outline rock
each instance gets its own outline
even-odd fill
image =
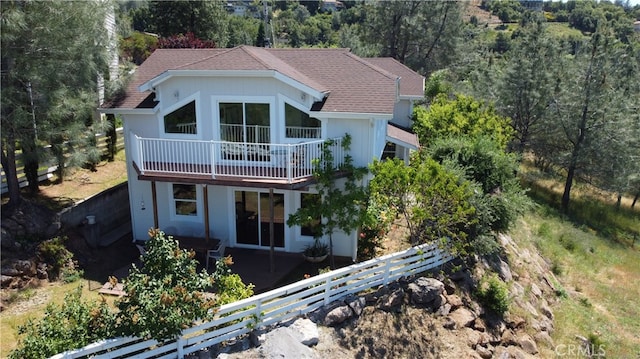
[[[421,277],[408,285],[408,289],[411,294],[411,302],[415,304],[424,305],[429,305],[440,297],[444,292],[444,284],[440,281],[433,278]]]
[[[543,303],[540,307],[540,312],[545,316],[551,320],[555,319],[554,318],[554,315],[550,307]]]
[[[507,327],[510,329],[516,330],[524,328],[526,325],[526,320],[523,318],[519,316],[513,315],[509,315],[505,318]]]
[[[313,346],[319,343],[319,334],[318,330],[317,325],[308,319],[300,318],[293,322],[289,327],[291,329],[299,333],[299,339],[302,344],[309,346]]]
[[[481,332],[485,332],[486,331],[486,327],[484,323],[480,318],[476,318],[474,322],[472,327],[477,331]]]
[[[360,316],[361,315],[363,310],[366,305],[366,302],[365,298],[361,297],[354,297],[346,301],[346,303],[353,311],[356,316]]]
[[[523,286],[518,282],[515,282],[515,280],[512,284],[510,293],[512,298],[519,298],[523,296],[525,291]]]
[[[534,336],[534,340],[539,344],[545,345],[549,348],[553,348],[554,344],[553,340],[547,331],[538,331]]]
[[[333,309],[327,313],[323,321],[325,326],[334,326],[343,322],[348,319],[352,317],[353,313],[350,307],[346,305],[342,305]]]
[[[404,297],[404,292],[402,289],[398,289],[387,296],[381,298],[381,302],[379,308],[385,311],[390,311],[395,309],[399,307],[403,303]]]
[[[476,317],[471,311],[463,307],[460,307],[454,311],[449,314],[449,318],[453,320],[456,324],[456,328],[462,328],[471,326],[474,321]]]
[[[452,295],[455,293],[456,287],[455,283],[449,278],[445,278],[442,282],[443,282],[445,291],[447,295]]]
[[[465,342],[470,348],[475,349],[478,345],[480,342],[482,338],[480,333],[470,328],[462,328],[460,335],[464,338]]]
[[[293,359],[302,358],[316,358],[316,356],[312,349],[300,342],[299,339],[294,331],[287,327],[281,327],[273,330],[266,334],[266,339],[259,350],[262,358],[274,359],[277,358],[289,358]]]
[[[538,298],[542,298],[542,294],[543,294],[540,288],[534,283],[532,283],[531,286],[531,290],[532,294],[533,294]]]
[[[452,318],[448,317],[445,320],[444,324],[443,322],[443,327],[446,329],[452,330],[456,328],[456,323]]]
[[[13,265],[16,270],[22,275],[27,276],[35,276],[36,272],[36,266],[34,262],[27,260],[16,260]]]
[[[508,264],[504,261],[500,260],[498,264],[498,274],[503,281],[505,282],[509,282],[513,280],[513,276],[510,268]]]
[[[519,347],[515,346],[508,346],[506,347],[496,347],[494,354],[494,358],[501,359],[525,359],[528,357]]]
[[[445,303],[439,307],[436,311],[436,315],[441,316],[445,316],[449,314],[451,310],[452,306],[448,303]]]
[[[502,335],[500,340],[501,340],[503,346],[518,345],[518,341],[512,330],[506,330]]]
[[[0,276],[0,287],[2,288],[6,288],[10,287],[15,277],[3,274],[1,275]]]
[[[450,304],[452,309],[456,309],[459,307],[463,306],[463,304],[462,299],[457,295],[454,294],[446,296],[446,302]]]
[[[492,358],[493,354],[493,353],[490,349],[480,345],[477,345],[475,351],[479,354],[481,358],[485,359],[489,359]]]
[[[534,355],[538,353],[538,349],[536,344],[534,340],[528,335],[525,334],[519,338],[518,339],[518,344],[523,350],[524,351],[529,354]]]
[[[46,263],[38,263],[36,271],[37,272],[36,275],[38,279],[48,279],[48,267]]]

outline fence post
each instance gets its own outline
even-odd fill
[[[390,270],[391,264],[391,258],[387,258],[385,261],[385,267],[383,284],[386,285],[389,283]]]
[[[330,277],[326,279],[324,286],[324,305],[328,305],[330,302],[331,281],[331,277]]]
[[[183,341],[182,336],[179,336],[176,342],[177,346],[177,357],[180,359],[184,358],[184,354]]]
[[[217,161],[215,156],[216,154],[216,143],[212,140],[211,142],[210,140],[211,146],[210,162],[211,168],[211,173],[212,179],[216,179],[216,163]]]

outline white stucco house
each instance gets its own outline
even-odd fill
[[[273,49],[242,46],[230,49],[157,49],[137,70],[123,98],[102,108],[101,112],[118,114],[123,118],[133,238],[144,241],[150,228],[159,228],[170,234],[207,239],[212,237],[225,241],[229,247],[269,249],[269,191],[274,193],[274,216],[275,248],[280,251],[300,252],[313,241],[307,228],[286,226],[287,217],[313,198],[312,160],[318,158],[325,139],[336,139],[337,143],[348,133],[352,139],[350,153],[356,166],[365,166],[384,154],[407,159],[409,151],[418,147],[416,136],[408,131],[414,101],[423,98],[424,78],[393,59],[385,58],[360,58],[346,49]],[[356,258],[357,233],[343,233],[334,238],[334,254]],[[336,162],[345,159],[337,144],[334,154]]]

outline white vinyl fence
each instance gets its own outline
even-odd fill
[[[344,297],[381,285],[385,285],[401,277],[419,273],[441,266],[453,258],[433,245],[424,245],[332,271],[220,307],[214,320],[185,330],[178,339],[160,343],[154,340],[145,340],[129,337],[103,340],[89,345],[81,349],[66,352],[50,357],[55,359],[88,357],[97,358],[152,358],[182,358],[186,355],[236,337],[249,333],[255,328],[263,327],[305,314]]]

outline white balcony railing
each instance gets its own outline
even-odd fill
[[[131,133],[131,156],[142,174],[189,175],[208,176],[212,178],[227,177],[280,180],[285,180],[289,183],[313,175],[313,161],[321,158],[324,140],[317,140],[294,144],[279,144],[221,141],[208,141],[144,138]],[[330,148],[333,155],[335,168],[341,166],[344,162],[345,154],[341,144],[341,138],[335,138]]]

